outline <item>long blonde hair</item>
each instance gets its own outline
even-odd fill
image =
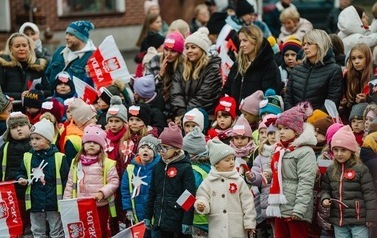
[[[17,37],[22,37],[26,39],[27,41],[28,46],[29,50],[29,55],[26,61],[27,64],[30,65],[35,63],[37,59],[36,56],[34,49],[35,48],[34,43],[34,41],[26,35],[22,33],[13,33],[7,40],[5,48],[5,54],[8,54],[13,62],[18,62],[18,61],[13,55],[11,48],[13,44],[14,39]]]
[[[177,59],[172,63],[168,63],[167,65],[166,72],[163,78],[162,85],[162,94],[165,102],[168,102],[170,98],[170,94],[172,83],[173,77],[175,73],[178,69],[178,67],[182,65],[185,59],[185,57],[183,54],[179,54]],[[162,63],[165,57],[165,56],[164,52],[162,56],[160,59],[160,63],[162,66]]]
[[[183,75],[183,79],[186,81],[190,80],[190,78],[196,80],[199,78],[201,70],[207,65],[209,61],[209,57],[206,53],[205,51],[204,51],[200,48],[201,49],[203,53],[202,55],[196,63],[191,62],[187,57],[185,58],[184,63],[184,67],[182,75]]]

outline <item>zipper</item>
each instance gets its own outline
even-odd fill
[[[243,88],[244,76],[242,76],[241,81],[240,91],[239,98],[238,102],[240,103],[243,98],[242,99]]]
[[[168,165],[168,164],[165,165],[164,174],[163,188],[162,193],[161,206],[160,215],[158,221],[158,226],[162,225],[161,224],[162,215],[163,209],[164,199],[165,193],[166,177],[166,173]]]
[[[360,220],[360,203],[357,199],[355,202],[355,206],[357,218],[357,220]]]
[[[342,163],[341,173],[340,177],[339,186],[339,199],[342,203],[343,201],[342,202],[343,185],[344,169],[344,163]],[[340,203],[338,204],[340,216],[338,217],[340,217],[339,222],[339,226],[342,226],[343,222],[343,217],[342,204]]]

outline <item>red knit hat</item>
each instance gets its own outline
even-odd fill
[[[61,122],[65,111],[65,107],[59,100],[55,98],[51,98],[50,100],[42,103],[41,112],[42,115],[45,112],[49,112],[53,115],[54,115],[57,121],[57,122]]]
[[[160,133],[159,139],[160,139],[162,144],[164,144],[168,145],[181,149],[183,144],[183,138],[181,129],[173,122],[169,122],[169,124],[167,128],[166,126],[161,134]]]
[[[215,119],[219,111],[223,111],[228,112],[231,116],[233,120],[235,119],[237,115],[236,112],[236,102],[234,98],[227,95],[223,96],[225,97],[220,98],[219,102],[215,109],[214,113]]]

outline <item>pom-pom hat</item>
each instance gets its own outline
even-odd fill
[[[214,114],[215,118],[216,118],[219,111],[223,111],[228,112],[231,116],[233,120],[235,119],[237,115],[236,112],[236,102],[234,98],[230,96],[226,95],[224,97],[220,98],[219,102],[215,109]]]
[[[275,90],[271,89],[268,89],[265,93],[265,95],[264,100],[261,101],[259,105],[260,107],[259,112],[259,116],[261,116],[264,114],[273,114],[278,115],[276,114],[282,113],[284,105],[283,99],[278,94],[277,96]]]
[[[83,144],[89,142],[94,142],[100,145],[104,151],[106,148],[106,132],[103,130],[102,130],[100,125],[89,125],[84,128],[84,133],[82,138],[82,142]]]
[[[240,106],[239,109],[256,116],[260,115],[259,114],[260,107],[260,103],[264,98],[264,96],[263,91],[259,90],[257,90],[252,94],[247,97],[240,102]]]
[[[209,32],[207,28],[205,27],[201,27],[195,32],[187,37],[185,41],[185,45],[190,44],[188,43],[194,44],[201,48],[203,51],[207,53],[209,50],[212,44],[209,38],[208,37]]]
[[[109,118],[114,117],[120,118],[123,122],[128,122],[127,109],[122,103],[122,101],[120,97],[118,96],[113,96],[111,99],[109,108],[106,115],[106,121],[110,120],[109,119]]]
[[[87,42],[89,38],[89,32],[94,29],[94,25],[89,21],[80,20],[78,21],[73,22],[67,27],[66,32],[74,36],[78,39],[85,43],[87,43]]]
[[[304,103],[300,103],[296,106],[286,111],[285,111],[279,115],[276,121],[276,125],[282,125],[294,131],[298,134],[301,134],[303,131],[303,127],[304,123],[308,117],[312,114],[313,110],[309,102],[302,102]]]

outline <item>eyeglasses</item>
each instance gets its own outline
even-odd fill
[[[171,146],[160,145],[160,149],[159,147],[160,152],[165,153],[169,150],[175,148]]]

